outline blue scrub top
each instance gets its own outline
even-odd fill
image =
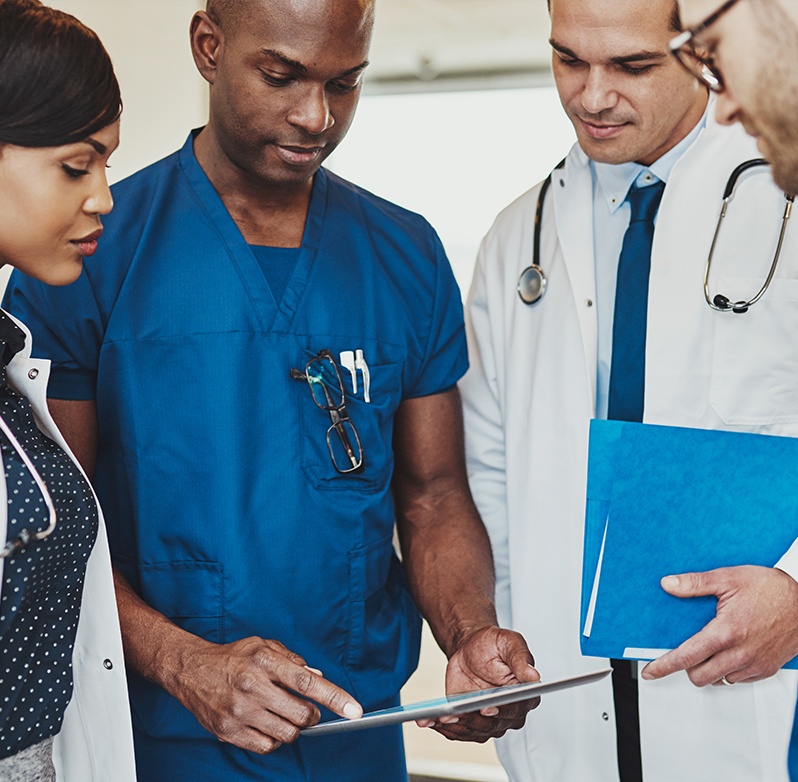
[[[392,704],[418,661],[420,620],[392,545],[394,510],[391,494],[393,418],[402,400],[449,390],[468,368],[459,292],[438,237],[424,219],[368,193],[322,169],[316,175],[301,250],[281,301],[276,303],[259,264],[194,156],[192,135],[180,151],[114,186],[115,211],[108,217],[99,250],[73,285],[55,288],[15,274],[6,295],[6,306],[32,329],[37,354],[53,359],[50,397],[97,401],[100,430],[95,484],[106,515],[113,560],[147,602],[187,630],[219,644],[254,635],[279,640],[360,700],[367,710]],[[140,777],[151,782],[165,780],[406,780],[398,728],[352,733],[353,738],[305,738],[264,758],[219,743],[179,703],[157,687],[131,675],[130,684]],[[347,411],[358,430],[366,460],[362,472],[342,476],[333,469],[325,439],[331,416],[314,404],[308,385],[289,376],[324,348],[338,358],[341,351],[362,349],[371,374],[370,403],[365,402],[362,381],[354,395],[347,371]]]

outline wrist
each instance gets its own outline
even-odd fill
[[[465,623],[458,627],[451,637],[450,643],[444,651],[449,659],[468,643],[476,636],[486,631],[491,631],[498,628],[498,624],[495,615],[491,618],[486,618],[480,621],[473,621]]]

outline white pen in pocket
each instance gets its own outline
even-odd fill
[[[363,350],[359,348],[356,352],[355,361],[355,367],[361,371],[363,380],[364,392],[364,400],[366,403],[370,403],[370,375],[369,368],[364,357]]]
[[[350,374],[352,382],[352,393],[357,395],[357,371],[354,351],[342,351],[339,356],[341,366],[348,370]]]

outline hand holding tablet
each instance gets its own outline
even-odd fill
[[[542,695],[599,681],[610,673],[612,669],[608,668],[585,674],[546,682],[541,681],[517,684],[449,696],[368,713],[357,719],[338,719],[319,724],[303,730],[301,735],[316,736],[395,724],[413,720],[434,719],[479,711],[486,708],[501,706],[538,697]]]

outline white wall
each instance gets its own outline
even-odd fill
[[[542,178],[565,156],[576,136],[562,109],[553,86],[539,88],[405,95],[364,96],[348,138],[329,160],[329,166],[339,174],[401,205],[424,214],[437,229],[446,248],[464,296],[467,291],[479,243],[500,210]]]
[[[110,161],[109,179],[114,182],[181,147],[189,130],[205,123],[207,112],[207,91],[205,83],[196,71],[190,52],[188,30],[193,11],[204,7],[204,0],[44,0],[49,4],[74,15],[97,32],[110,54],[121,85],[124,107],[121,145]]]

